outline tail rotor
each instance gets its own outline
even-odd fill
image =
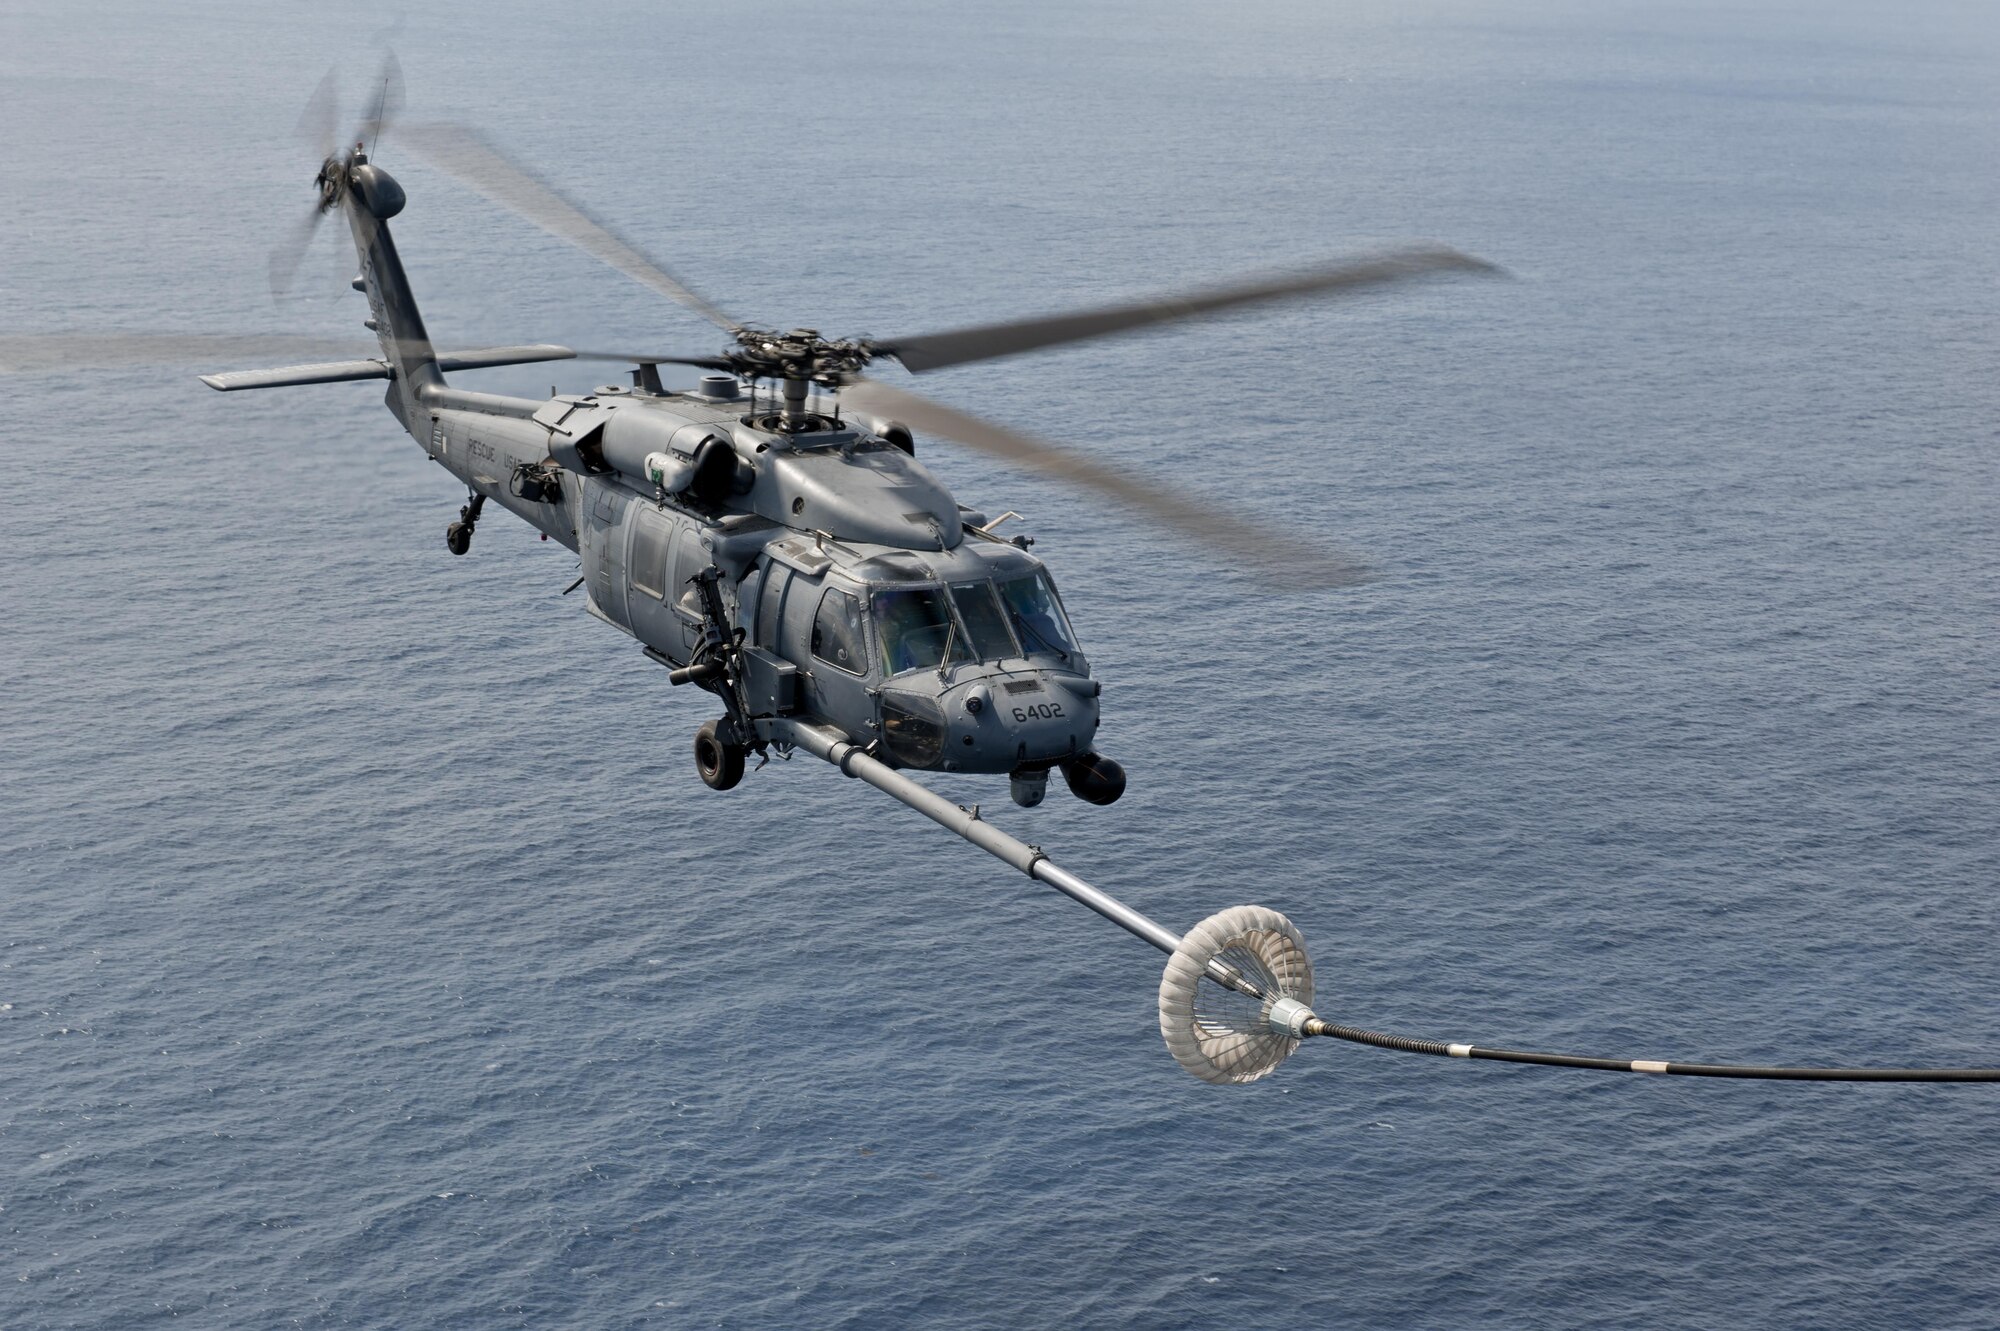
[[[269,256],[269,278],[273,298],[281,300],[289,294],[323,217],[342,203],[351,187],[354,168],[365,163],[383,131],[403,109],[405,83],[395,54],[387,52],[373,84],[368,109],[343,148],[337,137],[341,117],[337,70],[328,70],[302,112],[295,131],[300,140],[313,148],[321,165],[314,182],[319,198]]]

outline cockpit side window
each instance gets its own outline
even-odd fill
[[[1001,600],[1024,649],[1029,655],[1054,654],[1066,662],[1078,651],[1065,615],[1045,574],[1038,571],[1002,581],[998,584]]]
[[[865,637],[859,605],[854,597],[836,588],[829,588],[823,596],[814,623],[811,636],[811,652],[815,658],[853,674],[864,674],[866,669]]]
[[[884,666],[888,674],[895,675],[913,669],[938,667],[948,651],[953,662],[971,658],[940,587],[885,587],[872,593],[871,607],[880,639]]]

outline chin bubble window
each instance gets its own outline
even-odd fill
[[[881,697],[882,738],[889,754],[899,765],[921,769],[934,768],[942,755],[946,730],[943,715],[936,703],[924,697],[896,692],[884,692]]]

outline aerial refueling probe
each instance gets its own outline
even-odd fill
[[[1159,992],[1159,1022],[1168,1049],[1184,1069],[1218,1085],[1251,1082],[1269,1074],[1307,1038],[1324,1037],[1400,1052],[1541,1066],[1679,1076],[1792,1081],[2000,1082],[2000,1068],[1846,1068],[1706,1064],[1647,1059],[1616,1059],[1502,1049],[1383,1033],[1326,1020],[1312,1010],[1313,972],[1299,931],[1286,916],[1262,906],[1238,906],[1219,912],[1180,936],[1056,864],[1038,847],[1021,842],[983,819],[976,807],[965,809],[905,776],[831,729],[776,718],[759,723],[770,742],[803,750],[876,787],[1039,882],[1046,883],[1169,955]]]

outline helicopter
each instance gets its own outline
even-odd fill
[[[444,533],[451,554],[466,555],[489,503],[521,518],[580,557],[585,612],[638,642],[675,685],[693,684],[715,695],[723,714],[699,727],[692,748],[701,780],[717,791],[740,783],[748,757],[787,743],[774,720],[831,727],[898,769],[1005,775],[1015,804],[1038,806],[1056,770],[1078,799],[1107,806],[1125,791],[1123,767],[1095,750],[1102,690],[1050,574],[1025,537],[1000,534],[1003,521],[961,503],[916,454],[917,432],[960,441],[1111,495],[1201,539],[1244,551],[1254,564],[1336,585],[1358,580],[1359,565],[1270,535],[1214,507],[1165,493],[1120,472],[864,376],[872,361],[891,360],[920,373],[1279,298],[1357,291],[1449,271],[1489,271],[1489,264],[1440,246],[1420,246],[1165,300],[905,338],[832,340],[811,329],[774,330],[731,318],[463,125],[412,125],[398,132],[423,159],[720,326],[734,344],[716,356],[580,352],[547,343],[443,355],[434,350],[388,227],[408,202],[402,186],[369,155],[397,100],[393,71],[350,147],[321,155],[312,208],[291,249],[273,256],[274,288],[287,283],[320,218],[339,211],[349,225],[381,358],[202,376],[220,392],[383,378],[390,412],[426,454],[466,488],[467,499]],[[631,383],[537,401],[462,390],[445,379],[450,371],[578,357],[629,362]],[[659,376],[663,364],[706,371],[692,390],[668,391]],[[324,84],[307,116],[331,123],[330,84]]]
[[[1205,1082],[1234,1085],[1264,1078],[1311,1036],[1433,1056],[1652,1074],[1792,1080],[2000,1081],[2000,1069],[1759,1067],[1547,1054],[1391,1035],[1324,1019],[1313,1010],[1313,969],[1299,929],[1281,913],[1254,904],[1223,909],[1182,934],[1157,923],[908,773],[1004,774],[1016,805],[1039,806],[1055,770],[1080,800],[1108,806],[1127,788],[1123,767],[1096,750],[1102,689],[1046,566],[1003,522],[961,502],[916,455],[918,436],[952,441],[1095,491],[1278,578],[1341,586],[1366,579],[1366,567],[1316,541],[1285,539],[1207,502],[1166,492],[1120,470],[867,376],[879,360],[918,374],[1281,300],[1352,293],[1439,275],[1498,273],[1486,261],[1431,243],[1159,299],[907,337],[830,339],[807,327],[780,331],[731,317],[466,126],[406,125],[395,136],[447,174],[721,328],[730,343],[714,356],[576,350],[546,343],[445,353],[434,349],[389,230],[409,198],[373,155],[401,95],[392,56],[361,129],[339,148],[333,76],[322,82],[301,123],[321,148],[310,212],[270,263],[274,292],[286,287],[323,218],[338,211],[347,223],[381,357],[202,375],[223,392],[381,379],[395,421],[468,495],[444,534],[451,555],[465,556],[490,502],[578,556],[586,613],[635,640],[676,684],[713,694],[723,714],[700,725],[692,746],[700,780],[721,792],[744,780],[747,759],[807,753],[876,788],[1168,954],[1157,997],[1160,1032],[1175,1061]],[[537,400],[463,390],[445,379],[453,371],[575,359],[627,363],[631,382]],[[659,372],[667,364],[705,372],[692,390],[668,390]]]

